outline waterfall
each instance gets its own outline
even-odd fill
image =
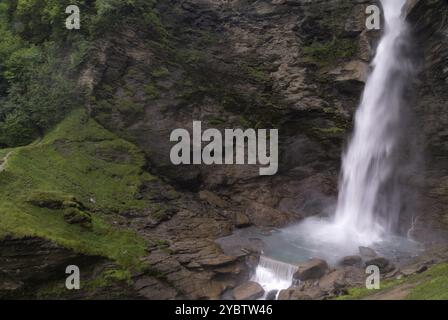
[[[283,262],[272,259],[265,256],[261,256],[259,262],[252,280],[260,284],[264,289],[266,294],[273,290],[278,290],[278,291],[289,288],[292,284],[293,280],[293,275],[297,270],[297,266]]]
[[[399,218],[404,209],[404,199],[407,180],[412,169],[411,158],[415,153],[411,145],[416,143],[407,136],[407,113],[409,108],[405,100],[415,69],[408,51],[410,43],[408,35],[408,29],[402,10],[407,0],[381,0],[383,8],[385,26],[372,63],[372,71],[367,80],[360,104],[355,116],[354,132],[347,150],[343,157],[338,200],[334,216],[330,220],[317,217],[308,218],[300,224],[283,230],[272,242],[284,240],[284,246],[276,246],[277,250],[297,251],[296,256],[301,257],[307,254],[311,256],[317,255],[333,263],[344,256],[358,253],[358,246],[371,246],[386,253],[384,247],[399,251],[401,246],[405,247],[408,243],[394,234],[399,224]],[[296,268],[291,265],[262,257],[253,280],[261,284],[266,291],[285,289],[291,285]],[[282,236],[286,239],[277,239]]]
[[[343,233],[342,237],[350,237],[351,241],[357,241],[363,244],[369,244],[381,239],[385,233],[390,233],[397,227],[398,219],[402,203],[400,188],[396,183],[396,177],[400,165],[397,154],[400,141],[400,130],[403,126],[403,98],[407,84],[414,69],[410,59],[404,53],[408,30],[402,10],[406,0],[381,0],[384,14],[385,30],[377,49],[376,55],[372,64],[373,70],[367,81],[361,103],[356,113],[354,133],[347,151],[343,158],[341,182],[334,224],[335,229]]]

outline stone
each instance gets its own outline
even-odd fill
[[[205,267],[214,267],[226,265],[235,261],[238,258],[233,256],[220,255],[216,257],[203,259],[197,262],[202,266]]]
[[[294,279],[302,281],[321,278],[326,272],[328,270],[328,266],[327,262],[321,259],[313,259],[309,261],[298,266],[298,269],[294,275]]]
[[[69,207],[69,208],[64,209],[64,213],[63,215],[66,222],[70,224],[77,224],[82,226],[88,228],[91,226],[92,220],[91,214],[87,212],[85,212],[73,207]]]
[[[379,268],[381,273],[387,273],[393,271],[395,268],[395,266],[387,259],[383,257],[377,257],[370,259],[365,262],[365,266],[375,265],[376,266]]]
[[[261,286],[261,285],[255,282],[251,281],[249,281],[237,287],[233,290],[233,295],[236,300],[252,300],[257,299],[263,296],[264,292],[264,290]]]
[[[337,296],[346,293],[347,289],[351,287],[362,286],[365,280],[365,275],[362,269],[349,266],[341,269],[337,269],[327,274],[320,279],[318,284],[321,290],[325,292],[328,296]]]
[[[345,24],[344,28],[346,32],[352,35],[356,35],[363,31],[365,28],[365,11],[366,5],[364,4],[358,4],[353,7],[352,11]]]
[[[428,268],[428,266],[427,265],[423,265],[417,264],[418,265],[414,265],[408,266],[399,271],[405,276],[408,276],[425,272]]]
[[[359,252],[361,256],[361,257],[366,258],[372,258],[377,257],[377,253],[372,249],[368,247],[359,246]]]
[[[342,258],[338,263],[338,265],[343,266],[361,266],[362,262],[362,258],[359,256],[356,255],[352,256],[347,256]]]
[[[205,201],[211,205],[216,207],[219,208],[224,208],[228,207],[228,203],[224,200],[215,194],[209,191],[200,191],[199,194],[199,198],[204,201]]]
[[[242,212],[236,212],[235,217],[235,226],[238,228],[243,228],[251,225],[250,219],[247,216],[247,215]]]
[[[308,289],[305,290],[301,287],[291,287],[291,288],[284,290],[280,291],[279,295],[278,296],[278,300],[314,300],[319,299],[323,297],[323,292],[317,287],[313,287],[308,290]]]
[[[336,76],[336,81],[352,81],[365,82],[367,77],[368,71],[368,65],[366,62],[358,60],[353,60],[333,70],[333,71],[329,73]]]
[[[266,300],[276,300],[277,296],[278,290],[272,290],[268,292],[266,296]]]
[[[294,216],[292,214],[284,212],[264,204],[257,202],[249,204],[246,214],[249,218],[252,223],[257,226],[270,227],[282,227],[287,225],[295,220]]]

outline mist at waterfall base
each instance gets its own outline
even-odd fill
[[[406,136],[406,115],[409,109],[405,99],[406,94],[413,77],[415,68],[409,55],[409,40],[408,29],[402,11],[406,0],[382,0],[385,27],[372,64],[372,71],[366,83],[361,102],[356,113],[354,131],[347,150],[343,157],[338,199],[334,215],[330,218],[309,218],[300,224],[279,231],[263,239],[266,245],[264,254],[272,259],[293,264],[315,257],[322,258],[331,263],[335,263],[344,256],[359,254],[359,246],[367,246],[373,248],[381,255],[390,258],[413,255],[418,251],[419,245],[407,237],[398,235],[403,219],[403,212],[409,204],[405,198],[405,186],[408,179],[414,151],[410,145],[416,142]],[[275,286],[264,273],[269,272],[269,266],[262,267],[264,259],[260,264],[254,279],[269,289]],[[284,279],[277,275],[277,289],[283,289],[286,285]],[[271,277],[276,273],[271,267]],[[275,268],[285,268],[280,265]]]
[[[333,253],[350,254],[356,253],[359,246],[370,246],[388,242],[392,245],[398,239],[392,235],[398,230],[400,218],[404,205],[402,181],[406,179],[406,169],[412,162],[409,155],[403,156],[402,152],[411,141],[403,135],[407,104],[404,98],[408,84],[412,80],[415,68],[405,49],[408,41],[408,27],[401,12],[406,0],[382,0],[385,29],[372,64],[373,70],[367,81],[359,108],[356,113],[354,133],[342,162],[342,174],[335,216],[329,221],[310,219],[295,228],[296,234],[306,235],[308,242],[312,242],[317,249],[324,250],[329,247]]]

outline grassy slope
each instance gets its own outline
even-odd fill
[[[439,264],[422,273],[398,280],[384,281],[381,285],[381,290],[368,290],[364,288],[354,288],[349,290],[349,294],[338,298],[340,300],[369,299],[382,299],[380,298],[391,299],[393,296],[393,291],[398,293],[400,299],[403,295],[405,299],[412,300],[448,300],[448,264]]]
[[[4,170],[0,174],[0,239],[6,235],[21,236],[37,236],[52,240],[78,252],[108,257],[127,267],[138,265],[139,258],[145,253],[146,242],[131,231],[113,226],[107,222],[108,215],[127,209],[140,209],[145,206],[145,202],[134,199],[140,185],[145,179],[149,180],[154,178],[142,170],[144,163],[144,157],[135,146],[117,137],[86,116],[85,111],[77,110],[70,115],[58,126],[42,140],[28,146],[6,150],[0,150],[0,159],[12,151]],[[68,224],[63,217],[62,211],[34,206],[26,201],[31,196],[43,192],[51,192],[65,196],[74,196],[85,205],[92,214],[92,228],[87,229],[77,225]]]

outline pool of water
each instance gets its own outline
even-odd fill
[[[344,234],[343,237],[331,234],[338,231],[330,228],[313,228],[306,224],[300,224],[272,232],[268,235],[264,234],[260,234],[260,240],[264,243],[263,254],[268,257],[281,261],[289,263],[297,263],[306,261],[312,258],[320,258],[325,260],[330,264],[336,264],[341,258],[351,255],[359,255],[359,246],[366,245],[376,251],[379,255],[387,258],[393,261],[397,261],[411,259],[421,254],[423,247],[420,243],[407,238],[393,235],[385,236],[381,239],[372,243],[368,243],[358,242],[356,237],[351,237],[350,233]],[[323,221],[316,220],[314,224],[327,223],[324,219]],[[325,234],[322,230],[326,230],[329,234]]]
[[[359,246],[367,246],[375,251],[378,255],[389,259],[398,266],[420,255],[424,249],[422,244],[404,237],[389,235],[375,241],[365,242],[370,238],[359,232],[352,233],[326,219],[310,218],[299,224],[282,229],[262,230],[254,227],[237,230],[231,236],[220,239],[218,242],[226,253],[233,255],[241,254],[246,249],[255,250],[261,253],[260,261],[250,280],[260,283],[265,290],[265,295],[262,299],[272,290],[279,292],[290,287],[293,281],[293,276],[299,264],[313,258],[321,258],[331,265],[336,265],[343,257],[351,255],[360,255]]]
[[[303,223],[291,226],[283,229],[261,230],[254,227],[237,230],[231,236],[220,239],[218,242],[226,253],[233,255],[243,254],[241,249],[247,248],[259,251],[265,256],[275,260],[292,264],[300,263],[313,258],[320,258],[325,260],[330,264],[334,265],[343,257],[351,255],[359,255],[359,246],[367,246],[375,250],[378,254],[391,260],[395,263],[408,260],[420,255],[423,251],[423,245],[408,238],[392,235],[385,236],[381,239],[372,243],[365,243],[356,235],[333,228],[328,220],[312,218]]]

